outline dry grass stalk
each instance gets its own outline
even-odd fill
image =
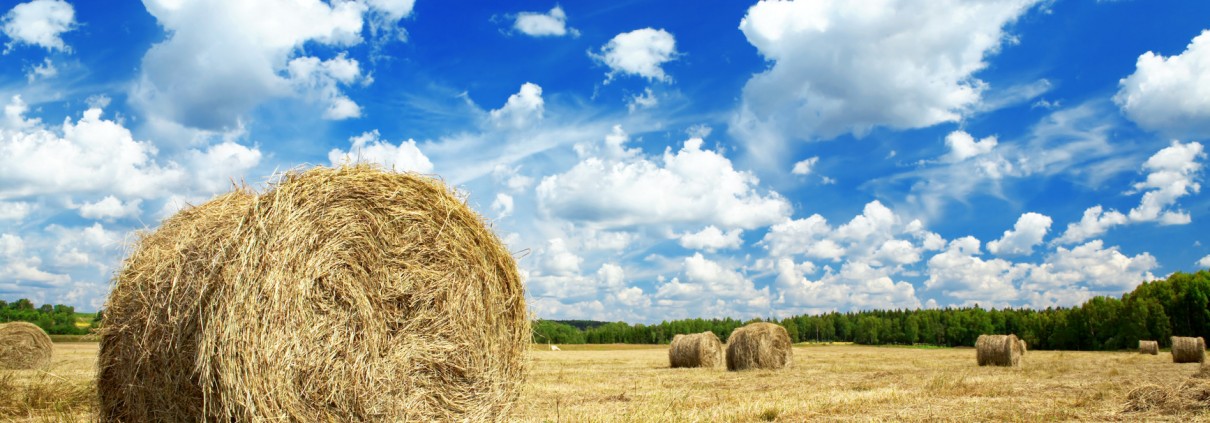
[[[29,369],[42,368],[49,365],[52,357],[53,347],[51,339],[39,326],[25,322],[0,323],[0,369]]]
[[[1158,341],[1140,340],[1139,343],[1139,353],[1142,354],[1158,355],[1159,350]]]
[[[791,341],[785,328],[776,324],[764,322],[756,322],[736,329],[729,337],[726,352],[727,370],[768,369],[779,369],[790,366],[793,354]]]
[[[675,368],[684,367],[703,367],[708,368],[721,367],[724,363],[724,351],[722,343],[711,330],[696,334],[679,334],[674,336],[669,349],[669,359],[671,367]]]
[[[977,338],[976,347],[977,362],[979,366],[1000,366],[1015,367],[1019,366],[1021,357],[1024,353],[1024,347],[1022,343],[1018,342],[1018,338],[1014,335],[981,335]]]
[[[1173,336],[1171,350],[1174,363],[1196,363],[1204,362],[1205,358],[1205,346],[1204,339],[1200,337],[1181,337]]]
[[[72,382],[49,373],[42,373],[35,377],[25,380],[18,380],[13,373],[0,374],[0,420],[7,421],[39,415],[50,415],[56,417],[67,417],[80,413],[87,414],[94,410],[96,396],[91,383]],[[75,421],[75,418],[55,418],[56,421]]]
[[[413,174],[385,172],[369,165],[289,172],[263,195],[240,189],[169,217],[157,231],[143,235],[118,273],[106,308],[98,371],[98,387],[102,421],[361,421],[506,420],[525,376],[525,354],[531,337],[520,279],[512,256],[476,213],[438,180]]]
[[[1203,362],[1199,369],[1199,372],[1193,376],[1197,378],[1210,379],[1210,362],[1203,361]]]
[[[1168,387],[1151,384],[1142,385],[1130,391],[1127,395],[1123,410],[1128,413],[1133,412],[1158,411],[1164,414],[1176,414],[1184,412],[1203,412],[1210,409],[1210,382],[1197,379],[1189,379],[1176,386]]]

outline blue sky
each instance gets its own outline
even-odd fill
[[[539,317],[651,322],[673,318],[782,316],[840,310],[971,305],[1044,307],[1078,304],[1095,295],[1118,296],[1144,280],[1209,267],[1210,199],[1202,190],[1210,129],[1210,31],[1210,3],[1193,1],[957,0],[859,2],[823,0],[784,2],[680,1],[586,3],[492,2],[473,7],[421,0],[336,0],[80,2],[0,2],[0,105],[0,298],[71,304],[89,311],[103,306],[111,277],[139,229],[149,229],[187,204],[201,203],[239,179],[261,186],[278,170],[359,160],[440,176],[463,192],[519,258],[532,311]]]

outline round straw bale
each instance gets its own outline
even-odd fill
[[[675,335],[669,349],[669,358],[671,367],[675,368],[684,367],[703,367],[707,368],[722,367],[724,359],[724,351],[722,343],[711,330],[697,334]]]
[[[480,217],[438,180],[361,165],[287,173],[263,195],[239,190],[178,213],[141,238],[117,274],[106,309],[99,362],[98,386],[102,421],[505,421],[524,379],[525,353],[531,336],[521,283],[514,259]]]
[[[977,362],[979,366],[1004,366],[1015,367],[1020,365],[1020,360],[1021,356],[1024,352],[1024,345],[1018,342],[1018,338],[1014,335],[981,335],[977,338],[976,345]]]
[[[51,362],[53,347],[51,339],[39,326],[25,322],[0,323],[0,369],[34,369],[48,366]]]
[[[733,331],[728,340],[726,352],[727,369],[731,371],[753,369],[779,369],[790,366],[793,354],[791,341],[785,328],[776,324],[764,322],[755,322],[739,328]]]
[[[1025,355],[1027,352],[1027,344],[1025,340],[1020,338],[1018,338],[1018,344],[1021,355]]]
[[[1158,355],[1159,349],[1158,342],[1149,340],[1139,340],[1139,353],[1142,354]]]
[[[1172,336],[1172,346],[1171,350],[1174,363],[1199,363],[1204,362],[1205,356],[1205,346],[1204,339],[1200,337],[1184,337]]]

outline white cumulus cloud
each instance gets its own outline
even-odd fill
[[[349,139],[352,144],[350,150],[332,149],[328,154],[329,160],[333,166],[349,163],[362,162],[379,164],[387,168],[402,172],[411,171],[422,173],[431,173],[434,167],[433,163],[418,148],[415,141],[410,139],[397,145],[381,139],[378,131],[374,130]]]
[[[111,220],[116,219],[139,216],[141,200],[137,199],[124,202],[111,195],[100,200],[80,205],[79,210],[80,216],[89,219]]]
[[[746,143],[756,157],[774,161],[788,139],[830,139],[848,132],[860,136],[879,126],[901,129],[924,127],[958,120],[979,105],[987,84],[974,76],[987,66],[987,57],[996,53],[1008,37],[1004,28],[1028,11],[1039,0],[964,1],[960,0],[855,2],[843,0],[801,0],[797,1],[761,1],[750,7],[739,26],[746,38],[770,64],[769,69],[752,77],[743,88],[742,103],[733,119],[731,133]]]
[[[1053,221],[1049,216],[1032,212],[1028,212],[1021,215],[1015,224],[1013,229],[1005,231],[1000,239],[989,242],[987,246],[989,251],[993,254],[1001,256],[1027,255],[1032,254],[1034,246],[1041,244]]]
[[[70,3],[60,0],[34,0],[29,2],[17,4],[0,19],[0,30],[11,39],[6,45],[6,54],[19,44],[25,44],[38,46],[50,51],[70,51],[70,47],[65,44],[61,37],[63,33],[73,30],[76,25],[74,8]]]
[[[969,133],[959,130],[950,133],[945,139],[945,143],[950,150],[946,157],[947,160],[957,162],[973,157],[986,154],[992,151],[997,144],[997,140],[995,136],[990,136],[978,141],[976,141]]]
[[[816,163],[817,163],[819,159],[818,155],[807,159],[802,160],[795,163],[792,169],[792,173],[798,175],[807,175],[811,174]]]
[[[542,97],[542,88],[537,84],[526,82],[520,88],[518,93],[511,95],[500,109],[491,110],[489,115],[493,123],[498,126],[517,128],[523,128],[531,125],[543,118],[544,110],[544,101]]]
[[[606,81],[607,83],[619,75],[635,75],[651,80],[667,82],[671,80],[662,67],[664,63],[675,60],[677,56],[675,37],[670,33],[662,29],[645,28],[619,34],[599,49],[600,53],[589,53],[592,58],[610,68]]]
[[[185,169],[175,163],[161,164],[155,161],[157,150],[151,142],[135,140],[129,130],[116,121],[102,119],[102,109],[90,107],[76,123],[69,119],[54,130],[40,125],[22,130],[0,130],[0,159],[5,165],[0,167],[0,199],[34,195],[66,194],[92,192],[106,192],[129,197],[146,198],[160,195],[184,182]]]
[[[980,241],[973,237],[968,236],[951,241],[945,251],[934,256],[928,260],[928,278],[924,284],[927,290],[941,290],[945,295],[962,300],[975,302],[984,301],[984,306],[989,306],[988,302],[1000,304],[1019,299],[1016,283],[1026,275],[1029,269],[1027,265],[1017,264],[1001,259],[993,259],[985,260],[980,257]]]
[[[1067,244],[1079,242],[1099,236],[1115,226],[1127,223],[1127,216],[1115,210],[1104,210],[1103,206],[1097,205],[1085,210],[1080,221],[1070,223],[1064,233],[1054,242]]]
[[[21,221],[31,213],[33,209],[32,204],[25,202],[19,202],[0,201],[0,221],[8,220],[11,221]]]
[[[349,77],[360,73],[356,63],[340,55],[328,60],[303,55],[303,46],[309,43],[338,49],[362,43],[361,35],[367,17],[375,28],[386,29],[411,12],[411,1],[363,1],[275,0],[250,2],[241,0],[149,0],[143,3],[168,35],[166,40],[151,47],[142,59],[141,72],[132,89],[131,101],[154,118],[204,130],[223,130],[237,127],[244,115],[266,100],[300,95],[318,100],[324,108],[323,116],[331,120],[359,116],[360,110],[336,85],[352,82]]]
[[[606,227],[692,223],[731,228],[750,229],[780,221],[790,213],[790,204],[776,192],[763,193],[758,188],[759,180],[749,172],[735,170],[730,160],[718,152],[702,149],[703,139],[690,138],[679,151],[666,150],[661,160],[625,154],[618,159],[587,157],[565,173],[544,177],[536,189],[541,210],[553,216],[570,221],[589,222]],[[620,144],[616,150],[624,151]]]
[[[742,229],[735,229],[724,231],[713,225],[710,225],[698,232],[680,235],[679,245],[688,249],[701,250],[705,250],[711,252],[722,249],[734,249],[743,246],[742,233]]]
[[[1120,81],[1120,87],[1113,99],[1128,117],[1143,127],[1176,136],[1189,137],[1204,137],[1210,134],[1210,29],[1195,37],[1181,54],[1167,57],[1148,51],[1138,57],[1135,72]]]
[[[1158,221],[1162,224],[1187,224],[1192,220],[1187,212],[1170,209],[1180,198],[1200,191],[1200,184],[1197,182],[1202,165],[1197,160],[1206,156],[1199,142],[1181,143],[1174,140],[1171,145],[1161,150],[1149,158],[1143,165],[1144,170],[1149,172],[1145,181],[1133,185],[1134,190],[1145,192],[1139,205],[1128,213],[1130,218],[1134,222]]]
[[[490,208],[495,212],[498,219],[502,219],[512,214],[514,207],[514,199],[511,195],[504,193],[498,193],[493,201]]]
[[[514,21],[514,29],[524,34],[536,37],[544,37],[548,36],[559,37],[567,35],[578,36],[579,32],[573,28],[568,28],[566,24],[567,18],[566,14],[562,8],[557,5],[547,13],[529,12],[524,12],[518,13]]]

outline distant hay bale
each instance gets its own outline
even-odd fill
[[[1205,346],[1204,339],[1200,337],[1181,337],[1171,336],[1172,344],[1171,350],[1174,363],[1199,363],[1204,362],[1205,356]]]
[[[793,354],[791,341],[785,328],[776,324],[764,322],[756,322],[736,329],[729,337],[726,352],[726,359],[727,369],[731,371],[753,369],[779,369],[790,366]]]
[[[1027,352],[1027,344],[1025,340],[1020,338],[1017,340],[1021,355],[1025,355]]]
[[[522,286],[513,257],[477,214],[440,181],[415,174],[385,172],[369,165],[290,172],[261,195],[241,189],[175,214],[152,233],[143,234],[117,274],[105,310],[97,379],[101,421],[505,421],[524,380],[525,356],[531,337]]]
[[[669,349],[669,358],[671,367],[675,368],[686,367],[702,367],[707,368],[722,367],[724,360],[724,351],[722,343],[711,330],[696,334],[679,334],[674,336]]]
[[[53,347],[51,339],[39,326],[25,322],[0,323],[0,369],[9,369],[13,370],[42,368],[49,365],[52,357]]]
[[[1139,353],[1142,354],[1158,355],[1159,350],[1158,341],[1140,340],[1139,343]]]
[[[976,345],[977,362],[979,366],[1001,366],[1016,367],[1020,365],[1020,360],[1021,356],[1024,352],[1024,348],[1023,344],[1018,342],[1018,338],[1014,335],[980,335],[977,339]]]

